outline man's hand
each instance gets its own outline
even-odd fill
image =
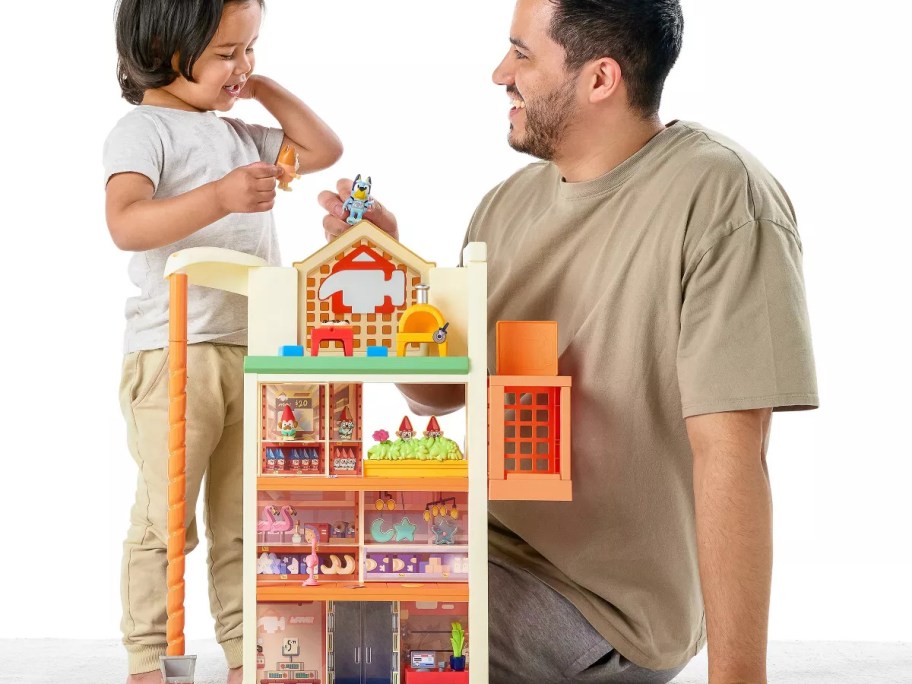
[[[350,196],[353,182],[351,179],[340,179],[337,183],[337,188],[335,193],[329,190],[323,191],[318,195],[318,201],[322,208],[327,211],[327,215],[323,217],[323,225],[327,242],[331,241],[340,235],[351,227],[345,220],[347,212],[343,208],[344,201]],[[398,240],[398,229],[396,217],[378,201],[374,197],[372,206],[364,215],[364,219],[369,221]]]
[[[772,561],[772,503],[765,457],[771,420],[770,408],[701,415],[685,419],[694,459],[693,476],[699,565],[707,627],[710,684],[731,684],[738,683],[765,684],[768,622]]]
[[[263,162],[257,162],[235,169],[216,182],[216,196],[219,206],[227,213],[248,213],[263,212],[272,209],[276,195],[276,180],[283,174],[283,170],[275,165]]]

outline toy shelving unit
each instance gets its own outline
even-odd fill
[[[254,256],[217,248],[190,248],[170,255],[164,274],[173,281],[221,289],[248,297],[248,356],[245,360],[243,622],[245,684],[382,684],[486,684],[488,680],[487,500],[491,499],[570,500],[570,378],[557,376],[558,340],[554,322],[497,322],[496,374],[487,378],[487,269],[485,244],[469,243],[463,253],[463,268],[439,268],[425,261],[369,222],[362,221],[303,261],[277,268]],[[379,440],[383,450],[365,450],[364,386],[377,383],[463,386],[466,410],[465,444],[460,454],[428,423],[429,442],[422,442],[403,421],[400,441]],[[183,654],[180,501],[175,500],[173,596],[174,639],[168,655]],[[441,671],[449,648],[450,623],[463,623],[472,655],[465,671]],[[408,653],[438,665],[426,672],[408,668]],[[181,409],[185,400],[177,381],[173,403]],[[182,454],[183,440],[173,439],[176,457]],[[174,410],[174,426],[182,426],[183,412]],[[181,381],[187,371],[177,368],[171,378]],[[186,334],[172,338],[185,345]],[[179,467],[173,482],[180,489]]]
[[[462,268],[439,268],[421,259],[365,220],[305,260],[287,268],[271,267],[253,256],[212,248],[185,250],[171,256],[165,274],[186,273],[191,282],[249,296],[248,356],[245,363],[244,473],[244,682],[337,684],[434,682],[406,672],[406,653],[417,648],[445,651],[434,626],[464,622],[472,657],[465,673],[441,673],[450,681],[488,682],[487,567],[487,289],[485,245],[473,242],[464,249]],[[466,426],[463,460],[382,461],[364,460],[363,384],[459,384],[465,388]],[[448,350],[441,351],[430,341],[395,357],[396,326],[405,311],[434,308],[445,317]],[[313,330],[338,318],[352,340],[354,355],[343,356],[332,339],[319,342],[319,356],[310,356]],[[420,321],[428,320],[427,340],[434,337],[440,317],[414,316],[407,333],[421,337]],[[304,585],[313,550],[318,558],[316,585]],[[281,347],[300,345],[296,355],[277,355]],[[285,404],[293,408],[293,425],[283,422]],[[383,346],[389,356],[366,355]]]

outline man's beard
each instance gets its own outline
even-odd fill
[[[553,160],[558,145],[563,137],[576,110],[575,99],[576,80],[571,80],[556,88],[548,95],[525,102],[525,136],[520,139],[515,136],[512,127],[508,142],[513,149],[547,161]]]

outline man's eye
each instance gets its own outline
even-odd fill
[[[516,49],[514,49],[514,53],[517,59],[527,59],[526,55],[523,54],[523,53]]]
[[[254,51],[254,47],[250,46],[252,47],[247,48],[246,51],[248,53],[253,53]]]

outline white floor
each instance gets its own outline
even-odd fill
[[[770,645],[769,681],[774,684],[912,684],[912,644],[889,643],[811,642],[774,642]],[[120,644],[114,641],[38,640],[0,640],[0,684],[121,684],[125,677],[125,656]],[[187,652],[198,655],[196,684],[222,684],[225,672],[221,651],[213,641],[188,642]],[[675,680],[675,684],[706,684],[706,658],[704,650]]]

